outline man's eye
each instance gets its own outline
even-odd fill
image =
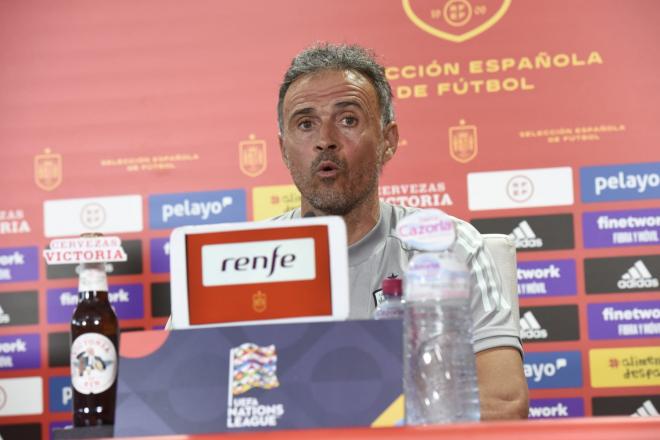
[[[346,116],[342,118],[342,123],[347,126],[351,127],[356,125],[358,121],[359,120],[355,117],[351,116]]]
[[[300,122],[299,121],[298,127],[305,130],[312,128],[312,122],[309,120],[304,120]]]

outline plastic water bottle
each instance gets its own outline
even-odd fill
[[[404,304],[402,296],[402,280],[399,278],[385,278],[382,283],[382,297],[377,306],[373,314],[374,319],[403,319],[404,311]]]
[[[407,425],[418,425],[474,421],[480,420],[480,412],[475,360],[472,343],[472,324],[469,304],[470,276],[468,268],[448,253],[421,253],[412,258],[404,279],[405,305],[404,310],[404,373],[405,417]]]

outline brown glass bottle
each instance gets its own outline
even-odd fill
[[[107,279],[104,263],[84,263],[79,266],[79,301],[71,320],[71,373],[73,396],[73,426],[114,425],[117,378],[119,333],[118,320],[109,302]]]

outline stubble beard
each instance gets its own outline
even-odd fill
[[[316,210],[326,214],[344,216],[371,197],[377,188],[380,173],[382,166],[379,162],[358,166],[352,176],[345,161],[335,157],[334,153],[328,154],[321,153],[312,163],[307,173],[291,169],[292,178],[303,198]],[[318,164],[326,160],[332,161],[338,167],[339,175],[335,178],[329,178],[321,179],[315,176]],[[342,178],[348,183],[343,185],[335,181]]]

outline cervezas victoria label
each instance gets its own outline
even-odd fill
[[[110,339],[103,335],[98,333],[86,333],[77,337],[73,342],[71,349],[72,386],[79,392],[83,394],[98,394],[103,392],[110,388],[115,380],[117,372],[117,353],[114,345]]]

